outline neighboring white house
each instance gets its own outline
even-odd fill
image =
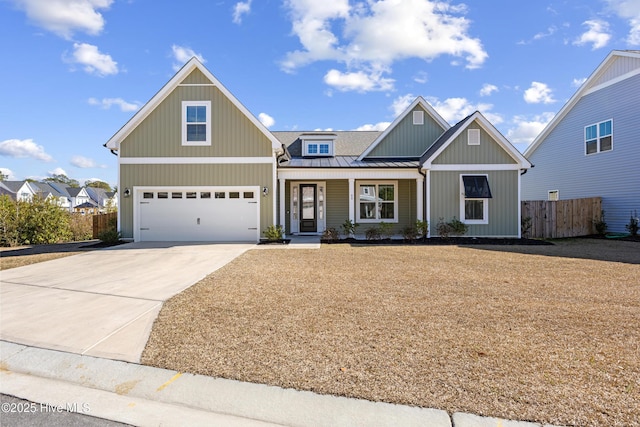
[[[637,123],[640,112],[640,51],[612,51],[528,148],[524,154],[535,167],[522,177],[522,200],[559,200],[601,196],[608,231],[624,232],[633,211],[640,211],[640,198],[637,193],[640,186],[640,128]]]

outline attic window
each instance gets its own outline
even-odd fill
[[[333,140],[317,140],[303,140],[303,156],[314,157],[328,157],[333,156]]]
[[[480,145],[480,129],[468,129],[468,145]]]
[[[211,101],[182,101],[182,145],[189,145],[196,146],[211,145]]]
[[[422,110],[418,111],[413,111],[413,125],[423,125],[424,123],[424,111],[420,111]]]

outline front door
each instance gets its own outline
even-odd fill
[[[317,219],[316,196],[316,192],[317,184],[300,184],[301,201],[300,206],[300,232],[317,232]]]

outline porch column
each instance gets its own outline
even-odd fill
[[[416,179],[416,208],[417,206],[416,219],[419,220],[423,220],[424,216],[423,209],[424,201],[423,203],[424,187],[424,179],[422,176]]]
[[[349,181],[349,219],[352,223],[355,222],[355,178],[351,178],[347,181]]]
[[[430,181],[431,179],[430,174],[430,170],[426,170],[426,179],[424,188],[426,201],[426,220],[429,221],[429,231],[427,235],[427,237],[431,237],[430,235],[431,223],[431,211],[430,206],[431,208],[430,197]]]
[[[286,180],[281,178],[279,181],[279,192],[278,190],[279,198],[279,214],[278,225],[281,225],[285,229],[286,222],[285,191],[285,186]],[[286,229],[285,232],[286,234]]]

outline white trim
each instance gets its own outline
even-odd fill
[[[212,142],[211,135],[211,101],[182,101],[181,105],[182,117],[181,130],[182,128],[182,146],[210,146]],[[204,141],[188,141],[188,133],[187,131],[189,123],[187,121],[187,111],[188,107],[202,107],[202,106],[206,107],[205,116],[205,125],[206,137]],[[192,124],[201,124],[204,122],[195,122]]]
[[[424,203],[423,199],[424,191],[424,184],[425,180],[423,176],[420,178],[416,179],[416,210],[417,208],[416,217],[417,220],[423,220],[424,216],[424,211],[423,207]]]
[[[350,178],[348,179],[349,187],[349,220],[353,223],[355,223],[355,180],[354,178]]]
[[[216,85],[212,83],[181,83],[176,86],[180,87],[215,87]]]
[[[290,189],[290,229],[292,234],[300,234],[300,211],[302,203],[302,195],[299,189],[300,185],[309,184],[316,185],[316,198],[315,202],[316,216],[316,232],[305,232],[305,233],[314,235],[322,232],[326,229],[327,215],[327,187],[325,181],[293,181],[289,183]],[[323,216],[320,220],[320,188],[323,189]],[[297,209],[294,209],[293,191],[294,187],[298,189]],[[293,218],[297,215],[297,219]]]
[[[376,194],[379,194],[379,185],[393,185],[394,189],[394,198],[393,202],[394,206],[394,218],[391,219],[387,218],[382,218],[366,219],[360,218],[360,194],[358,190],[355,194],[357,198],[356,203],[356,209],[357,215],[355,215],[357,223],[378,223],[382,222],[395,223],[399,222],[398,212],[399,210],[399,186],[397,180],[393,181],[360,180],[358,180],[355,186],[375,186],[376,190]],[[376,208],[376,216],[378,211],[377,207],[379,202],[375,200]],[[363,201],[363,203],[370,203],[372,202]]]
[[[425,187],[426,209],[426,219],[429,223],[428,231],[427,234],[427,238],[431,237],[430,228],[431,230],[431,193],[430,189],[431,179],[431,170],[427,170],[426,173]]]
[[[286,191],[286,179],[279,179],[279,195],[278,193],[279,201],[279,206],[280,212],[278,224],[282,226],[284,231],[286,227],[286,205],[285,201]]]
[[[418,96],[409,107],[396,118],[385,130],[382,134],[377,137],[357,159],[358,161],[362,160],[379,144],[383,141],[386,137],[416,106],[420,105],[430,116],[433,119],[443,128],[443,132],[447,130],[451,127],[449,123],[440,116],[437,112],[422,96]]]
[[[282,168],[278,168],[278,177],[290,180],[310,180],[357,179],[379,180],[382,179],[416,179],[422,176],[417,168],[397,169],[354,168],[292,168],[288,169]]]
[[[334,140],[318,139],[303,139],[303,157],[333,157],[334,149]],[[316,145],[317,153],[309,153],[309,145]],[[328,148],[328,153],[320,153],[320,147],[325,144]]]
[[[518,170],[522,169],[522,166],[515,164],[436,164],[430,166],[427,170],[438,171],[497,171],[514,170]]]
[[[272,157],[127,157],[122,159],[121,157],[120,164],[264,164],[275,163],[275,159]]]

